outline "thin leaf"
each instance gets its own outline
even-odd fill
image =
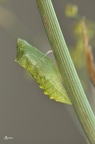
[[[87,67],[90,79],[93,85],[95,86],[95,69],[94,60],[92,52],[91,47],[89,43],[89,41],[88,30],[85,22],[83,19],[82,24],[83,34],[84,46],[86,59]]]

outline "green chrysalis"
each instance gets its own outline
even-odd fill
[[[50,99],[53,99],[59,102],[70,104],[71,104],[70,100],[62,84],[61,77],[61,76],[57,67],[52,60],[45,55],[37,49],[24,40],[20,39],[18,39],[17,44],[17,49],[16,62],[17,62],[23,67],[29,71],[38,83],[40,87],[41,88],[43,89],[45,94],[48,95],[49,95]]]

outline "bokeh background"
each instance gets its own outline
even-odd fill
[[[3,144],[7,143],[8,144],[24,144],[28,143],[39,144],[70,144],[68,143],[75,144],[86,144],[88,143],[80,124],[73,109],[73,107],[65,104],[58,103],[54,101],[49,99],[49,97],[44,95],[42,90],[38,86],[35,80],[21,67],[15,62],[17,39],[19,37],[25,39],[40,50],[45,53],[51,49],[43,26],[38,10],[36,3],[36,0],[0,0],[0,143]],[[57,16],[67,44],[72,44],[73,40],[72,39],[72,35],[70,29],[72,20],[67,18],[64,14],[65,5],[68,3],[73,3],[78,5],[80,14],[85,16],[94,21],[95,21],[95,0],[84,0],[80,1],[72,0],[52,0]],[[90,86],[88,98],[92,107],[95,113],[95,91],[91,83]],[[13,137],[13,140],[4,140],[4,136]],[[53,53],[49,55],[53,58]]]

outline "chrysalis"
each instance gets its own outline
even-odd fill
[[[62,84],[62,80],[61,76],[57,67],[53,62],[51,59],[46,56],[41,52],[37,49],[24,40],[20,39],[18,39],[17,45],[17,49],[16,62],[17,62],[23,67],[29,71],[38,83],[40,87],[41,88],[43,89],[45,94],[48,95],[49,95],[50,99],[53,99],[59,102],[70,104],[71,104],[70,100]]]

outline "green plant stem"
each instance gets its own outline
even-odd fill
[[[51,0],[36,0],[44,26],[49,40],[51,46],[57,63],[58,67],[63,79],[66,90],[70,98],[73,105],[74,109],[81,124],[86,135],[88,139],[91,144],[95,144],[95,117],[91,108],[88,101],[81,84],[79,79],[72,61],[66,44],[61,30],[55,13]]]

